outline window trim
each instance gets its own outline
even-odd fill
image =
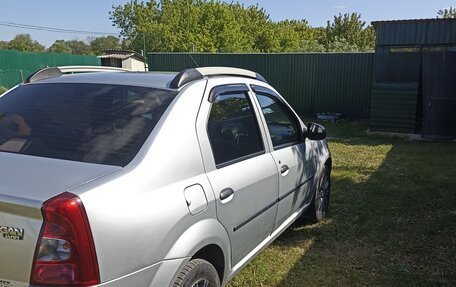
[[[251,84],[250,86],[256,97],[258,102],[260,111],[261,111],[261,115],[265,121],[265,127],[268,133],[271,140],[272,147],[274,151],[280,150],[286,148],[303,143],[304,141],[303,133],[301,124],[299,120],[296,116],[294,112],[282,98],[275,92],[269,88],[257,85]],[[280,106],[281,106],[286,116],[291,116],[293,122],[298,129],[299,136],[299,140],[275,146],[272,140],[268,125],[260,103],[259,103],[257,95],[260,95],[268,97],[272,99]]]
[[[275,151],[290,147],[304,143],[301,141],[294,141],[296,142],[292,142],[276,146],[274,147],[273,145],[274,151]]]
[[[217,97],[225,94],[229,94],[238,92],[239,93],[246,93],[249,91],[248,87],[244,84],[230,84],[228,85],[224,85],[216,86],[212,88],[209,94],[208,100],[211,104],[215,101]]]
[[[220,169],[237,163],[250,159],[266,154],[266,152],[265,150],[254,153],[230,160],[223,163],[217,164],[215,165],[217,169]],[[215,157],[214,160],[215,162]]]
[[[212,159],[217,170],[246,160],[260,156],[266,154],[266,146],[263,138],[262,131],[262,127],[261,127],[254,103],[249,94],[250,90],[246,84],[226,84],[213,87],[209,93],[208,101],[210,102],[210,107],[207,115],[206,126],[206,134],[208,138],[211,147]],[[254,123],[255,121],[258,131],[258,135],[261,145],[262,150],[248,155],[243,156],[224,162],[217,164],[215,160],[214,149],[211,141],[209,136],[208,127],[210,116],[212,109],[213,103],[218,96],[230,94],[234,94],[239,93],[244,94],[250,106],[252,112]]]

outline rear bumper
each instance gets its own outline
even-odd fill
[[[98,287],[129,287],[133,286],[138,287],[162,287],[171,286],[178,274],[178,272],[191,258],[182,258],[178,259],[168,260],[157,263],[111,281],[100,284]],[[27,283],[0,279],[0,282],[6,286],[23,287],[35,287]]]

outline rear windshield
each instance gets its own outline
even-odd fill
[[[21,86],[0,98],[0,152],[7,152],[59,159],[110,165],[125,166],[133,159],[177,93],[173,91],[132,86],[93,84],[60,84],[38,84]]]

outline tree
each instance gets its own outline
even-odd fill
[[[375,33],[372,27],[361,21],[361,15],[356,13],[334,16],[334,23],[328,22],[327,28],[311,28],[305,20],[289,20],[274,22],[266,11],[257,5],[246,7],[240,3],[216,0],[153,0],[145,1],[133,0],[123,5],[113,6],[110,16],[114,26],[118,28],[124,40],[123,45],[138,52],[142,50],[145,41],[147,51],[168,52],[189,52],[194,48],[196,52],[310,52],[333,51],[364,51],[373,50],[375,46]]]
[[[123,48],[118,37],[112,36],[108,36],[106,37],[98,37],[89,42],[91,43],[90,44],[92,52],[96,55],[101,55],[105,50],[112,49],[119,49]]]
[[[238,3],[227,3],[219,1],[195,0],[163,0],[142,2],[134,1],[116,7],[109,13],[114,25],[119,28],[126,43],[138,51],[142,49],[143,43],[143,35],[146,35],[147,51],[191,51],[193,46],[197,52],[272,52],[291,51],[299,49],[302,35],[301,30],[311,30],[305,21],[294,21],[274,23],[266,12],[257,5],[246,7]]]
[[[455,19],[456,17],[456,8],[450,7],[446,9],[443,9],[439,10],[437,14],[438,14],[438,18],[442,18],[446,19],[450,18]]]
[[[153,1],[141,2],[133,1],[121,6],[114,7],[110,14],[111,21],[121,30],[121,35],[125,37],[127,42],[137,51],[142,50],[144,34],[146,38],[148,51],[191,51],[194,46],[196,51],[207,52],[221,52],[249,50],[251,45],[248,41],[249,34],[242,30],[245,11],[240,4],[228,4],[216,1],[195,0],[191,1],[185,0],[163,0],[159,2]]]
[[[8,42],[6,41],[0,41],[0,50],[6,50],[7,48]]]
[[[350,43],[344,38],[340,38],[336,37],[332,42],[328,43],[326,47],[325,48],[326,51],[331,52],[351,52],[356,51],[359,49],[357,45],[352,43]]]
[[[324,52],[327,50],[322,40],[324,38],[326,31],[326,29],[322,27],[318,27],[316,28],[311,28],[312,37],[303,40],[301,45],[300,52]]]
[[[25,52],[43,52],[45,51],[45,47],[38,42],[32,39],[32,37],[28,34],[18,34],[7,44],[6,48],[9,50],[15,50]]]
[[[91,47],[91,46],[82,41],[78,40],[73,40],[69,41],[66,41],[65,44],[71,49],[71,53],[73,54],[84,55],[84,54],[88,55],[92,54]]]
[[[328,20],[325,32],[321,41],[328,51],[334,51],[331,47],[339,47],[335,50],[345,47],[346,51],[365,51],[374,50],[375,46],[375,32],[372,26],[366,26],[366,22],[361,20],[361,15],[357,13],[347,14],[334,16],[333,24]]]
[[[280,44],[280,52],[319,52],[324,51],[323,46],[318,43],[317,38],[318,34],[318,29],[310,27],[306,20],[287,20],[276,23],[280,28],[278,32]]]
[[[47,49],[49,52],[60,53],[68,53],[68,54],[72,52],[71,48],[70,48],[64,40],[57,40]]]

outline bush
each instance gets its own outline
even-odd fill
[[[8,89],[2,86],[0,86],[0,95],[7,91]]]

